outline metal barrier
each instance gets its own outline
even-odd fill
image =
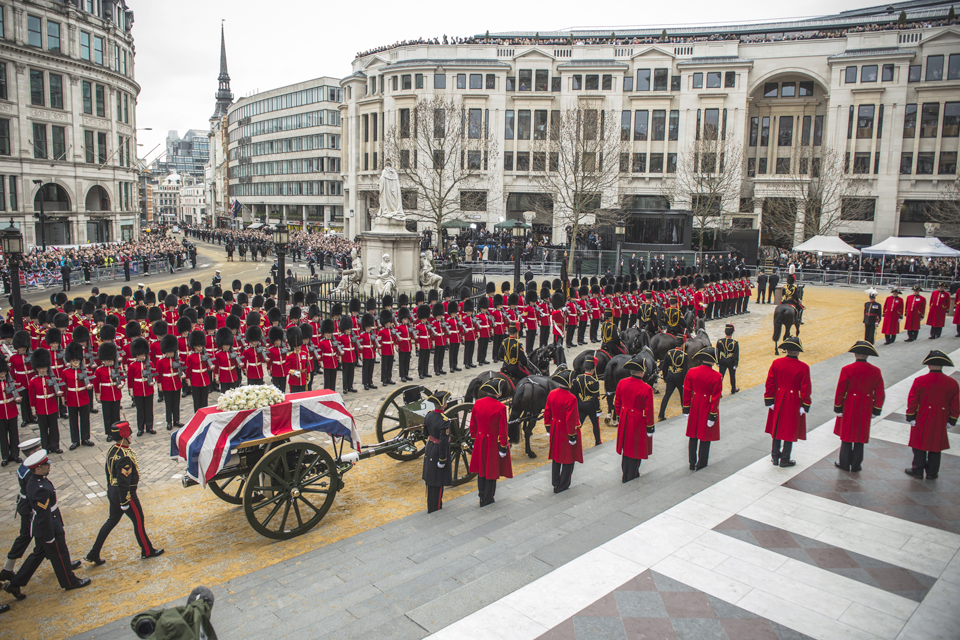
[[[21,287],[28,290],[63,289],[62,278],[59,268],[52,270],[46,270],[41,273],[29,272],[20,272]],[[91,267],[90,283],[109,281],[126,280],[125,271],[122,263],[109,266]],[[169,260],[163,259],[151,261],[147,270],[141,270],[144,263],[138,261],[130,263],[130,273],[131,281],[136,277],[145,276],[149,274],[169,272]],[[83,268],[72,268],[70,276],[70,287],[87,284],[84,279]],[[189,261],[185,261],[183,269],[187,268]]]

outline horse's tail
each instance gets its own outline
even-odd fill
[[[476,393],[478,387],[476,378],[469,383],[465,394],[464,401],[466,403],[471,403],[475,401]]]
[[[774,333],[772,338],[774,342],[779,342],[781,330],[781,326],[783,322],[783,311],[775,311],[774,318]]]

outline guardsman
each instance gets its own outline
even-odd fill
[[[449,355],[448,362],[451,373],[463,370],[458,366],[460,346],[463,339],[464,326],[460,314],[459,303],[455,300],[451,300],[447,305],[445,321],[448,334],[448,349]],[[517,322],[511,322],[511,325],[516,326]],[[511,300],[517,295],[512,294]]]
[[[205,351],[206,337],[203,331],[197,329],[190,333],[188,344],[192,352],[188,355],[185,364],[190,383],[194,411],[195,413],[208,405],[209,390],[211,385],[213,364]]]
[[[474,313],[474,303],[472,299],[467,296],[463,298],[460,308],[462,318],[464,355],[463,360],[464,368],[471,369],[478,365],[473,365],[473,360],[478,331],[478,326]],[[532,332],[535,336],[536,329]],[[409,354],[408,356],[408,367],[409,365]]]
[[[661,364],[661,374],[665,384],[665,391],[661,401],[659,416],[660,421],[666,420],[665,411],[674,390],[678,390],[682,393],[687,372],[690,365],[682,344],[668,351]]]
[[[353,333],[353,324],[352,320],[348,315],[340,318],[340,333],[336,338],[340,342],[341,350],[341,368],[343,376],[343,385],[344,393],[351,392],[355,393],[359,392],[353,387],[354,380],[355,368],[359,352],[358,347],[359,343]]]
[[[137,488],[140,480],[137,456],[130,448],[131,429],[127,421],[111,424],[110,428],[116,442],[111,446],[106,455],[105,470],[108,488],[107,495],[110,506],[109,516],[101,528],[93,546],[84,559],[98,566],[106,563],[101,557],[101,550],[109,535],[125,514],[133,523],[134,534],[141,549],[141,559],[158,557],[164,553],[164,549],[154,548],[145,531],[145,516],[137,494]]]
[[[544,412],[544,422],[548,427],[550,436],[549,456],[552,461],[552,483],[554,493],[559,493],[569,489],[575,462],[583,463],[582,444],[580,430],[581,422],[578,418],[578,405],[576,396],[570,391],[574,374],[571,369],[561,369],[550,378],[558,383],[559,387],[550,391],[547,397]]]
[[[954,305],[954,317],[953,322],[956,327],[957,337],[960,337],[960,287],[955,294]]]
[[[452,466],[450,436],[451,422],[444,413],[451,396],[448,391],[438,390],[426,399],[434,406],[424,419],[424,427],[427,437],[424,453],[422,478],[426,486],[427,510],[430,514],[442,508],[443,487],[452,486]]]
[[[730,374],[730,381],[731,395],[739,391],[736,384],[736,370],[739,365],[739,346],[738,341],[733,338],[735,328],[733,324],[727,324],[725,327],[725,337],[717,341],[715,349],[715,354],[719,368],[719,373],[722,379],[728,370]]]
[[[21,428],[25,428],[28,424],[37,422],[35,406],[31,402],[29,395],[30,381],[32,377],[30,372],[31,368],[29,352],[31,348],[31,338],[29,333],[25,331],[18,331],[13,335],[12,347],[15,352],[10,358],[10,363],[13,379],[20,389],[19,393],[21,420]],[[39,337],[37,342],[39,346]]]
[[[122,396],[122,387],[124,383],[124,378],[119,363],[117,346],[111,342],[103,342],[98,349],[98,358],[100,365],[94,373],[93,381],[95,397],[103,409],[103,419],[105,426],[105,435],[107,442],[113,441],[108,426],[120,420],[120,416]]]
[[[940,337],[945,323],[946,314],[950,303],[950,299],[946,282],[938,282],[938,289],[931,294],[929,314],[928,312],[926,324],[931,327],[929,339],[935,339]]]
[[[610,357],[622,354],[626,354],[627,352],[621,341],[619,333],[618,324],[612,310],[606,309],[604,312],[604,321],[601,327],[601,349],[610,355]]]
[[[336,384],[337,372],[341,350],[340,344],[333,335],[335,326],[333,319],[327,318],[322,321],[320,325],[320,331],[322,335],[318,348],[320,355],[320,361],[323,371],[323,388],[332,391],[336,391]]]
[[[430,355],[432,348],[432,332],[429,321],[430,315],[430,307],[426,304],[422,304],[417,307],[417,318],[418,322],[415,328],[416,332],[418,349],[418,371],[419,379],[423,379],[433,377],[429,372]],[[485,343],[481,339],[481,357],[485,357]]]
[[[584,373],[576,377],[572,383],[571,390],[577,398],[579,423],[582,425],[585,418],[589,417],[592,423],[595,446],[601,445],[601,437],[599,425],[600,399],[600,384],[595,371],[595,360],[587,357],[583,366]]]
[[[401,382],[413,381],[409,374],[412,355],[414,348],[414,337],[411,312],[407,306],[401,306],[397,312],[398,324],[396,328],[398,347],[398,369]],[[465,362],[467,362],[467,353],[469,353],[469,358],[472,362],[472,342],[465,353]]]
[[[877,289],[871,288],[866,291],[869,297],[869,301],[864,304],[864,313],[863,322],[865,326],[865,335],[864,340],[873,344],[875,340],[875,334],[877,326],[880,322],[882,315],[882,309],[880,304],[876,301]]]
[[[245,333],[245,339],[247,346],[242,353],[243,371],[248,385],[263,385],[266,367],[265,351],[262,346],[263,334],[258,322],[247,326]],[[248,316],[248,318],[259,314],[252,312]],[[186,367],[186,359],[182,358],[183,366]]]
[[[900,298],[901,292],[896,286],[891,291],[891,296],[885,300],[883,311],[883,321],[881,331],[885,338],[885,344],[890,344],[895,342],[897,334],[900,332],[900,320],[903,316],[904,312],[904,304],[902,299]]]
[[[159,379],[160,390],[165,406],[165,414],[166,430],[170,430],[184,426],[180,419],[180,403],[182,395],[182,381],[184,377],[184,368],[179,359],[177,337],[173,335],[164,335],[160,341],[160,350],[161,356],[156,363],[156,368]],[[108,424],[120,421],[118,416]]]
[[[639,468],[642,461],[648,457],[652,449],[652,435],[655,431],[654,422],[653,389],[642,378],[644,374],[643,364],[632,358],[624,366],[631,374],[618,383],[615,395],[614,406],[618,419],[618,428],[616,450],[622,457],[622,482],[626,483],[639,477]]]
[[[935,350],[930,352],[923,362],[930,372],[915,379],[908,395],[906,418],[911,427],[909,446],[913,449],[914,457],[910,468],[905,469],[905,473],[919,479],[934,479],[938,477],[942,451],[949,448],[947,425],[955,426],[960,415],[960,388],[956,380],[942,372],[943,367],[955,367],[950,358],[941,351]]]
[[[59,426],[57,421],[59,413],[58,398],[62,396],[62,383],[51,371],[52,360],[50,351],[44,348],[36,349],[29,358],[35,374],[30,380],[29,385],[30,403],[37,415],[41,445],[44,449],[53,453],[61,454]]]
[[[493,358],[495,362],[498,360],[501,345],[506,336],[506,321],[502,310],[503,302],[503,297],[500,293],[493,296],[492,310],[491,314],[493,330]]]
[[[386,386],[395,384],[392,379],[393,367],[398,339],[398,335],[394,327],[394,317],[393,312],[387,309],[383,309],[380,314],[380,328],[377,332],[377,336],[379,340],[381,359],[381,385]],[[455,304],[450,307],[455,307]]]
[[[443,318],[445,311],[441,302],[437,302],[433,304],[432,312],[433,318],[430,323],[430,328],[432,336],[432,344],[434,351],[433,363],[434,367],[434,375],[439,375],[447,373],[443,370],[444,358],[447,348],[447,326]],[[495,346],[499,343],[495,339]],[[497,299],[501,299],[497,293]]]
[[[532,353],[536,345],[539,318],[538,317],[538,298],[535,287],[526,291],[525,296],[525,305],[523,311],[523,317],[525,333],[526,347],[527,352]]]
[[[217,349],[212,359],[213,360],[215,380],[219,385],[221,393],[225,393],[229,390],[240,385],[241,364],[239,354],[234,348],[235,341],[233,332],[225,326],[217,329],[215,336],[215,344]]]
[[[154,425],[153,403],[154,391],[154,375],[147,360],[149,348],[147,340],[142,338],[135,338],[131,345],[131,355],[133,359],[128,367],[127,374],[128,391],[133,400],[137,415],[137,437],[142,436],[144,432],[155,434]]]
[[[75,450],[82,444],[86,446],[95,446],[90,439],[90,396],[88,392],[94,388],[83,365],[84,357],[83,348],[80,343],[73,341],[65,349],[64,358],[67,365],[63,372],[63,381],[65,385],[65,403],[68,409],[69,423],[71,438],[70,450]]]
[[[508,437],[508,424],[506,407],[494,397],[488,396],[476,400],[472,410],[469,430],[474,442],[469,469],[470,473],[478,473],[478,491],[480,508],[494,503],[497,480],[501,477],[512,478],[513,474]]]
[[[498,359],[502,360],[503,364],[501,368],[501,372],[517,381],[533,373],[534,371],[529,362],[520,342],[516,326],[512,324],[508,329],[507,339],[501,344],[501,351],[498,355]]]
[[[20,591],[28,582],[45,558],[49,560],[53,568],[61,588],[68,590],[85,587],[91,583],[89,578],[79,578],[72,572],[80,566],[80,561],[71,561],[69,552],[65,539],[63,520],[57,502],[56,490],[49,478],[50,465],[46,450],[40,449],[25,460],[24,464],[31,470],[26,486],[26,499],[32,512],[31,534],[36,543],[34,550],[26,559],[17,573],[3,589],[20,601],[27,596]]]
[[[369,313],[365,313],[361,318],[361,331],[358,337],[360,347],[361,365],[361,381],[365,390],[374,389],[378,388],[373,383],[373,370],[376,358],[375,322],[373,315]],[[442,303],[437,303],[440,307],[442,310]]]
[[[31,469],[18,458],[21,463],[17,470],[17,477],[19,485],[19,493],[17,498],[15,511],[20,520],[20,528],[19,533],[11,547],[0,574],[0,581],[9,581],[15,576],[14,569],[16,560],[22,558],[32,540],[31,533],[31,507],[26,498],[26,488],[28,479],[31,473]],[[20,454],[25,460],[41,448],[40,437],[22,441],[19,446]]]
[[[553,344],[562,347],[563,342],[565,319],[564,307],[565,303],[564,295],[560,291],[556,291],[552,294],[551,303],[553,309],[551,313],[551,332],[553,340]],[[560,284],[558,279],[557,284]]]
[[[10,462],[21,462],[18,456],[19,440],[19,432],[17,403],[20,395],[18,386],[9,371],[9,364],[5,355],[0,355],[0,458],[0,466],[6,467]]]
[[[270,346],[267,355],[267,359],[270,364],[271,379],[271,383],[284,394],[286,390],[288,371],[286,361],[286,357],[289,353],[288,345],[284,344],[284,330],[278,326],[271,326],[268,332],[268,339]]]
[[[576,301],[577,292],[573,288],[570,295],[567,299],[564,311],[565,318],[566,348],[570,349],[574,348],[574,336],[577,328],[579,312],[579,308]]]
[[[602,317],[601,300],[600,296],[601,290],[598,284],[591,284],[589,303],[590,309],[590,342],[595,343],[599,342],[598,333]]]
[[[857,472],[861,470],[864,453],[864,446],[869,440],[872,417],[880,415],[885,397],[884,385],[881,372],[879,368],[866,362],[869,356],[880,356],[872,344],[866,341],[859,341],[848,351],[855,354],[855,362],[845,366],[841,370],[835,395],[834,410],[838,415],[836,419],[834,433],[840,437],[841,445],[838,462],[833,463],[843,471]]]
[[[577,344],[581,346],[586,344],[586,334],[587,328],[590,318],[590,304],[588,298],[589,289],[584,284],[579,288],[576,303],[578,310],[577,340]]]
[[[487,359],[487,351],[492,335],[492,321],[489,312],[489,303],[487,297],[481,297],[478,302],[479,310],[476,316],[476,322],[478,334],[478,366],[485,365],[489,363]]]
[[[926,298],[921,295],[923,290],[919,284],[913,285],[913,294],[907,297],[905,308],[905,324],[904,328],[907,332],[908,336],[906,342],[910,342],[915,341],[918,337],[919,331],[926,312]]]
[[[290,351],[286,357],[286,364],[291,393],[305,392],[306,390],[311,370],[311,357],[308,351],[304,346],[303,334],[299,326],[291,326],[286,331],[286,336]]]
[[[799,360],[799,354],[804,350],[799,337],[793,336],[785,339],[778,349],[786,352],[786,356],[774,360],[769,370],[765,386],[764,401],[769,410],[765,431],[773,438],[771,454],[773,464],[782,467],[792,467],[797,463],[790,458],[794,441],[806,439],[806,417],[811,405],[811,383],[809,365]]]
[[[690,470],[697,471],[708,465],[710,443],[719,439],[719,401],[722,394],[723,376],[712,368],[717,362],[715,348],[707,347],[695,354],[694,359],[699,365],[690,369],[685,378],[683,389],[683,413],[687,418],[686,434],[689,439],[688,451]]]
[[[185,366],[186,360],[191,351],[189,344],[189,335],[193,329],[193,322],[189,314],[185,314],[178,319],[175,326],[178,344],[178,357],[180,362]],[[189,378],[185,378],[183,382],[182,397],[186,397],[191,395]],[[247,317],[256,324],[259,324],[259,314],[251,314]],[[120,420],[118,416],[114,421]],[[248,327],[251,325],[248,320]]]

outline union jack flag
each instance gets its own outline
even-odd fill
[[[309,431],[319,431],[336,437],[349,439],[354,449],[359,450],[361,445],[358,431],[352,415],[347,411],[339,394],[328,390],[287,394],[283,403],[259,409],[236,411],[220,411],[214,407],[205,407],[195,414],[189,423],[171,434],[171,458],[187,461],[187,475],[204,486],[225,466],[232,450],[245,442]]]

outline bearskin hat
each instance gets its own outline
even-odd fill
[[[74,360],[83,362],[84,358],[84,350],[82,344],[75,342],[71,342],[64,350],[64,361],[69,362]]]
[[[381,325],[386,325],[386,324],[394,321],[393,313],[390,310],[384,309],[380,312],[380,321]]]
[[[429,318],[431,314],[429,305],[422,304],[417,307],[417,320],[424,320]]]
[[[105,342],[100,345],[97,352],[97,359],[101,362],[111,361],[116,362],[118,354],[117,346],[111,342]]]
[[[411,318],[411,313],[409,307],[400,307],[397,312],[396,317],[398,323]]]
[[[85,343],[90,343],[90,333],[86,326],[82,325],[77,325],[73,330],[72,335],[72,339],[74,342]]]
[[[53,301],[56,306],[62,306],[68,302],[68,298],[65,292],[59,292],[54,294]]]
[[[4,323],[0,325],[0,339],[12,339],[16,332],[15,328],[10,323]]]
[[[158,338],[167,335],[169,330],[168,323],[163,320],[159,320],[154,322],[152,326],[152,332],[154,336]]]
[[[22,330],[20,331],[16,331],[12,337],[13,341],[12,345],[14,349],[24,348],[29,350],[31,346],[31,337],[28,331]]]
[[[486,297],[481,297],[478,301],[478,308],[481,310],[485,310],[489,309],[489,299]]]
[[[146,339],[139,337],[131,341],[130,349],[131,357],[135,358],[142,355],[146,356],[149,352],[149,344]]]
[[[228,327],[222,327],[216,331],[215,338],[215,343],[217,347],[228,346],[233,346],[234,342],[233,332]]]
[[[538,296],[535,290],[528,290],[525,295],[525,304],[530,305],[536,304],[538,301]]]
[[[515,306],[519,304],[519,298],[518,294],[514,293],[511,293],[508,298],[508,305],[511,306]]]
[[[493,298],[493,303],[494,307],[498,307],[503,305],[503,296],[500,294],[495,294]]]
[[[264,303],[263,307],[264,311],[268,311],[273,308],[277,307],[277,303],[275,299],[271,298],[267,298]]]
[[[306,313],[308,318],[316,318],[322,316],[319,306],[315,303],[309,306]]]
[[[277,341],[282,341],[284,337],[284,331],[279,327],[274,326],[269,328],[268,335],[268,339],[271,344]]]
[[[260,326],[252,325],[248,326],[245,332],[245,338],[247,342],[258,342],[262,341],[263,336]]]
[[[177,352],[179,347],[178,339],[175,335],[169,334],[163,336],[160,341],[160,350],[162,354]]]
[[[249,298],[248,294],[242,292],[236,295],[236,302],[241,306],[249,304]]]
[[[333,320],[329,318],[322,320],[320,327],[321,334],[333,334],[335,329]]]
[[[190,330],[192,326],[192,324],[189,318],[184,316],[178,319],[175,326],[176,331],[178,335]]]
[[[303,345],[303,341],[302,334],[299,327],[296,326],[290,327],[286,330],[286,338],[289,348],[294,349]]]
[[[81,313],[87,316],[92,315],[96,309],[96,305],[93,303],[88,301],[81,304]]]
[[[445,312],[444,308],[442,303],[438,302],[433,305],[432,310],[432,315],[436,318],[442,318]]]
[[[486,285],[485,290],[488,295],[493,295],[496,291],[496,287],[495,283],[491,282],[487,282]]]
[[[281,313],[279,308],[275,307],[269,309],[267,313],[268,322],[272,324],[281,320]]]
[[[152,322],[162,317],[162,313],[156,313],[160,310],[155,307],[145,307],[141,306],[134,308],[134,318],[138,321],[147,321]],[[153,314],[153,319],[150,318],[150,309],[157,309]]]
[[[261,322],[261,314],[256,312],[251,312],[247,315],[246,322],[245,320],[247,326],[252,326],[256,325],[259,326]]]
[[[217,320],[215,316],[209,315],[204,317],[203,322],[203,330],[206,332],[213,331],[217,329]]]
[[[213,307],[216,312],[223,312],[226,308],[226,302],[221,298],[216,298],[213,302]]]
[[[430,289],[428,293],[427,302],[431,304],[436,303],[439,299],[439,294],[437,290]]]
[[[417,291],[415,294],[415,305],[423,304],[426,300],[426,294],[422,291]]]
[[[503,281],[501,284],[501,293],[505,294],[511,291],[511,282],[509,281]]]
[[[460,310],[464,313],[470,313],[474,311],[474,301],[470,298],[466,298],[463,302]]]
[[[124,330],[124,334],[128,339],[132,339],[141,335],[141,328],[140,324],[135,321],[129,321],[125,326]]]
[[[299,328],[303,343],[306,344],[312,340],[313,336],[313,327],[308,323],[304,323],[306,324],[299,325]]]
[[[51,352],[44,348],[39,348],[31,353],[30,360],[31,364],[34,370],[38,370],[42,368],[49,368],[51,364]]]
[[[558,310],[563,308],[564,304],[564,298],[563,293],[557,292],[552,295],[551,299],[551,303],[554,309]]]
[[[68,315],[64,313],[56,313],[53,318],[53,323],[56,328],[60,329],[64,329],[68,327],[70,323]]]
[[[100,327],[99,334],[99,339],[102,341],[111,341],[115,339],[116,335],[116,329],[113,325],[109,324],[105,324]]]
[[[252,299],[251,306],[255,308],[262,308],[264,305],[264,299],[262,295],[255,295]]]
[[[260,295],[264,293],[264,289],[263,284],[257,282],[254,286],[254,294],[256,295]]]
[[[190,334],[188,340],[188,344],[191,349],[198,347],[205,347],[207,343],[206,340],[206,336],[203,331],[199,330],[193,330]]]
[[[341,316],[339,326],[341,332],[345,332],[353,329],[353,324],[352,319],[348,316]]]
[[[348,309],[350,313],[359,313],[361,309],[360,299],[354,298],[350,298],[348,305]]]
[[[241,321],[239,316],[233,315],[232,314],[226,317],[225,324],[226,328],[235,331],[239,331],[241,325]]]
[[[305,297],[304,301],[306,305],[312,305],[317,303],[319,299],[318,293],[312,291],[308,291]]]
[[[302,316],[302,311],[300,307],[295,306],[290,309],[288,316],[289,319],[295,321],[300,320]]]

